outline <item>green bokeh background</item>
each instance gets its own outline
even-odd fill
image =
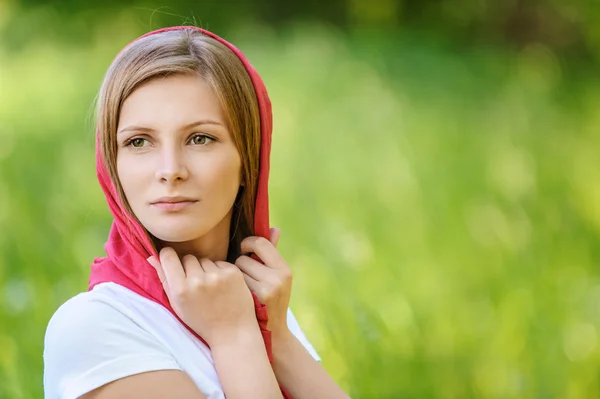
[[[598,74],[600,47],[600,15],[593,2],[459,0],[414,2],[390,0],[287,4],[277,2],[177,1],[165,7],[154,1],[107,1],[101,5],[73,0],[56,2],[0,0],[0,398],[42,398],[43,338],[48,319],[64,301],[85,289],[92,257],[101,256],[111,219],[94,171],[93,102],[106,68],[119,50],[140,34],[164,26],[192,23],[210,29],[238,46],[261,73],[272,99],[275,125],[271,185],[272,223],[282,229],[280,250],[294,271],[293,310],[331,375],[355,398],[600,398],[600,286],[598,237],[600,230],[600,88]]]

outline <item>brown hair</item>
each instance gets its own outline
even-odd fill
[[[119,54],[108,69],[99,93],[97,108],[97,131],[101,144],[101,153],[110,176],[114,183],[122,203],[131,216],[137,219],[126,199],[116,169],[117,147],[116,132],[122,105],[129,95],[142,84],[156,78],[174,75],[197,75],[206,81],[217,95],[224,111],[228,129],[231,133],[241,159],[243,184],[235,201],[230,230],[230,241],[228,259],[232,262],[239,254],[239,244],[246,237],[254,234],[254,211],[259,171],[260,145],[260,119],[258,102],[252,82],[246,69],[239,58],[222,43],[191,28],[163,32],[145,37],[132,43]],[[146,231],[157,248],[158,241]]]

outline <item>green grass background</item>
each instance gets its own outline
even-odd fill
[[[344,34],[328,26],[303,23],[277,31],[259,25],[243,25],[219,33],[242,49],[264,78],[273,103],[275,125],[271,185],[272,223],[283,230],[279,248],[295,273],[292,307],[331,375],[355,398],[600,398],[600,351],[598,340],[600,313],[599,237],[600,227],[600,93],[596,71],[566,69],[565,62],[543,45],[530,45],[518,51],[487,47],[457,48],[408,30],[392,38],[382,32],[357,31]],[[91,259],[102,254],[111,219],[95,175],[91,111],[94,97],[110,61],[124,45],[148,29],[125,12],[95,28],[89,43],[57,41],[42,37],[15,51],[0,41],[0,398],[42,398],[42,354],[45,326],[55,310],[70,297],[85,290]]]

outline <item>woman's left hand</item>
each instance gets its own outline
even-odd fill
[[[251,236],[244,239],[241,243],[241,252],[248,255],[253,253],[262,260],[263,264],[246,255],[242,255],[236,260],[235,264],[243,273],[244,278],[251,291],[255,293],[262,304],[266,305],[269,319],[268,328],[275,338],[288,332],[287,321],[287,312],[290,300],[292,281],[292,273],[289,267],[276,248],[280,235],[280,229],[270,228],[270,241],[263,237]]]

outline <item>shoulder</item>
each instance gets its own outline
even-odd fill
[[[54,350],[64,350],[77,346],[93,343],[97,345],[105,344],[106,333],[113,337],[124,335],[144,335],[144,330],[140,328],[126,311],[127,304],[115,296],[108,295],[106,290],[97,290],[81,293],[73,297],[60,306],[51,318],[48,324],[45,337],[45,348],[46,352]]]
[[[102,326],[99,320],[106,319],[109,321],[119,316],[115,310],[106,304],[102,302],[94,300],[94,296],[89,293],[81,293],[70,299],[59,307],[50,320],[46,329],[44,355],[60,353],[74,346],[79,346],[81,342],[93,340],[96,335],[96,328]]]
[[[180,368],[167,349],[150,334],[138,325],[133,318],[129,316],[117,298],[112,297],[101,290],[78,294],[60,306],[49,321],[46,331],[44,343],[44,388],[47,398],[75,398],[98,387],[122,377],[148,371]]]
[[[94,333],[96,328],[105,325],[100,320],[105,320],[111,323],[112,321],[122,319],[122,315],[115,307],[111,306],[110,301],[104,301],[102,297],[93,292],[85,292],[77,295],[69,299],[58,308],[49,321],[46,332],[46,343],[57,341],[64,341],[64,337],[87,339],[88,334],[81,334],[87,332]]]

